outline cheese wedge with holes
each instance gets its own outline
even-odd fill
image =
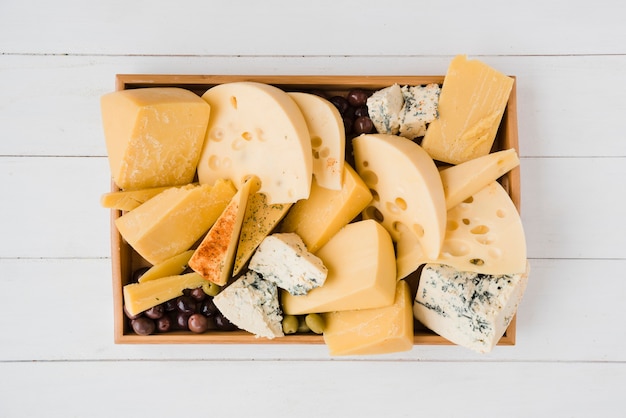
[[[476,193],[509,171],[518,166],[520,162],[515,148],[492,153],[485,156],[476,158],[460,164],[446,168],[440,171],[443,186],[446,200],[446,206],[448,210],[459,204],[463,201]]]
[[[123,190],[134,190],[154,187],[184,185],[193,180],[204,141],[210,114],[210,106],[196,94],[185,89],[169,87],[153,87],[112,92],[101,97],[101,112],[110,169],[114,181]]]
[[[413,316],[412,303],[409,285],[404,281],[399,281],[396,286],[395,298],[393,304],[387,307],[357,310],[333,312],[324,314],[325,326],[323,338],[332,356],[385,354],[412,350],[413,344]]]
[[[116,209],[124,211],[129,211],[135,209],[143,203],[170,187],[158,187],[156,188],[152,188],[130,191],[122,191],[106,193],[101,196],[101,205],[105,208]]]
[[[324,285],[310,290],[306,295],[295,296],[286,291],[282,292],[282,305],[285,313],[294,315],[301,314],[384,307],[393,304],[396,285],[396,272],[394,248],[388,232],[379,224],[371,219],[348,224],[333,236],[330,241],[317,252],[316,256],[321,259],[328,272]]]
[[[319,186],[333,190],[340,190],[342,186],[343,168],[345,157],[345,130],[342,117],[337,108],[329,101],[319,96],[313,94],[300,92],[292,92],[288,95],[295,101],[304,115],[309,131],[313,156],[313,174]]]
[[[255,193],[261,185],[258,178],[253,176],[246,181],[233,197],[204,238],[195,251],[188,263],[189,267],[206,279],[221,286],[225,285],[231,276],[234,259],[248,199],[251,193]]]
[[[131,246],[138,253],[150,263],[155,265],[187,250],[212,226],[236,192],[231,181],[217,181],[214,185],[189,185],[164,191],[132,211],[126,213],[115,221],[115,225],[122,236]]]
[[[448,211],[446,233],[440,254],[433,258],[426,255],[417,240],[404,239],[398,242],[397,251],[398,274],[403,277],[416,270],[420,265],[428,263],[446,264],[460,271],[494,275],[522,273],[526,270],[526,244],[524,231],[518,211],[507,193],[498,182],[493,182],[470,198]]]
[[[327,189],[319,186],[316,181],[313,182],[309,198],[295,203],[280,225],[280,232],[294,232],[301,237],[309,251],[314,253],[329,241],[334,234],[351,221],[364,209],[372,199],[372,195],[367,186],[352,167],[348,163],[344,163],[344,169],[342,189],[338,191]]]
[[[374,198],[363,213],[364,218],[377,220],[388,230],[396,243],[403,232],[410,233],[420,242],[424,252],[431,257],[437,257],[440,251],[445,233],[446,217],[445,198],[439,172],[432,158],[417,144],[407,138],[385,134],[358,135],[353,141],[353,145],[357,172],[372,191]]]
[[[488,154],[491,149],[515,80],[476,60],[468,60],[466,56],[460,55],[454,58],[450,64],[442,86],[438,107],[439,118],[431,122],[421,143],[422,147],[436,160],[453,164],[458,164]]]
[[[292,203],[309,196],[312,177],[312,154],[310,136],[303,114],[287,93],[273,86],[255,82],[235,82],[221,84],[207,90],[202,97],[211,107],[211,116],[207,130],[207,135],[197,168],[199,183],[204,184],[211,184],[219,178],[229,179],[239,188],[247,176],[254,175],[260,178],[262,185],[260,191],[266,195],[269,204],[280,203]]]

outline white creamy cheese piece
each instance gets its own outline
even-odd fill
[[[415,318],[428,328],[452,342],[478,352],[483,353],[490,352],[503,335],[515,314],[526,288],[528,279],[528,264],[525,274],[487,275],[469,272],[460,272],[449,266],[441,264],[427,264],[422,271],[413,307]]]
[[[400,116],[402,108],[404,104],[404,100],[401,88],[397,83],[393,85],[377,91],[370,96],[367,101],[368,113],[378,133],[387,134],[398,134],[400,126]]]
[[[248,331],[256,336],[271,339],[284,336],[282,328],[282,313],[279,303],[277,286],[273,283],[262,279],[257,273],[250,271],[220,292],[213,300],[216,306],[227,319],[241,329]]]
[[[249,269],[258,273],[266,280],[270,281],[293,295],[305,295],[312,289],[324,285],[328,272],[321,259],[308,251],[302,239],[295,233],[276,233],[265,237],[250,260]]]
[[[425,135],[427,125],[438,117],[438,102],[441,89],[439,85],[435,83],[415,86],[403,86],[401,89],[403,95],[404,103],[400,116],[400,122],[399,135],[410,139],[414,139]]]

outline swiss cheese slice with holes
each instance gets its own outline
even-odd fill
[[[525,236],[520,216],[508,194],[500,184],[494,181],[474,195],[448,211],[445,239],[440,253],[435,259],[427,255],[418,242],[409,235],[400,240],[397,247],[397,264],[399,277],[404,277],[423,264],[430,263],[445,264],[461,271],[495,275],[523,273],[526,269],[527,257]]]
[[[334,190],[341,190],[342,186],[343,166],[345,159],[345,130],[342,117],[337,108],[329,101],[319,96],[313,94],[300,92],[287,93],[296,103],[304,115],[310,134],[313,159],[312,171],[318,186]]]
[[[353,141],[353,145],[357,171],[371,191],[374,198],[363,213],[364,218],[376,220],[382,224],[396,243],[403,236],[408,236],[420,243],[424,253],[433,258],[438,256],[444,239],[446,220],[446,212],[445,199],[440,174],[432,158],[416,143],[406,138],[388,134],[372,134],[358,136]]]
[[[309,132],[303,115],[299,108],[287,93],[274,86],[255,82],[234,82],[221,84],[207,90],[202,97],[211,107],[211,117],[208,124],[207,133],[197,170],[199,182],[212,184],[218,179],[229,179],[239,188],[247,176],[255,175],[263,182],[260,191],[266,195],[268,204],[281,203],[292,203],[309,196],[312,178],[312,153]]]

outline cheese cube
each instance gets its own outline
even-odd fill
[[[331,355],[367,355],[393,353],[412,350],[413,344],[413,316],[410,289],[407,283],[401,280],[397,282],[394,302],[391,306],[369,309],[332,312],[324,314],[326,326],[324,330],[324,340],[328,347]]]
[[[280,288],[284,289],[293,295],[304,295],[314,288],[323,285],[326,279],[328,272],[321,260],[307,250],[301,238],[296,233],[277,233],[269,236],[264,239],[252,257],[248,267],[259,274],[266,280],[273,282]]]
[[[404,86],[401,88],[404,99],[404,103],[400,117],[400,122],[399,135],[409,139],[413,139],[424,136],[427,125],[438,117],[438,102],[441,88],[435,83],[417,86]]]
[[[116,184],[122,189],[141,189],[153,187],[182,185],[189,183],[193,180],[204,141],[210,113],[210,106],[193,92],[181,88],[161,87],[117,91],[101,97],[101,113],[111,174]]]
[[[377,132],[383,134],[397,134],[400,128],[401,112],[404,103],[404,99],[401,88],[397,83],[393,85],[377,91],[370,96],[367,101],[368,113]]]
[[[422,271],[413,307],[415,318],[431,330],[454,343],[481,353],[490,352],[503,335],[515,314],[526,288],[528,279],[528,264],[524,273],[500,275],[487,275],[469,272],[461,272],[449,266],[438,264],[427,264]]]

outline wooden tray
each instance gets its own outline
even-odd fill
[[[211,331],[202,334],[180,331],[140,337],[131,330],[123,312],[123,286],[128,283],[133,271],[145,265],[145,261],[124,241],[115,227],[114,221],[121,216],[121,211],[111,210],[111,248],[114,313],[114,339],[115,343],[162,344],[215,344],[219,343],[240,344],[324,344],[323,337],[315,334],[294,334],[270,340],[263,338],[255,338],[252,334],[242,331],[225,332]],[[331,94],[345,94],[349,89],[358,88],[377,90],[397,83],[401,85],[417,85],[443,82],[444,76],[257,76],[235,75],[154,75],[124,74],[116,76],[116,91],[136,88],[169,86],[185,88],[201,95],[212,86],[223,83],[238,81],[255,81],[274,85],[286,91],[321,89]],[[516,101],[516,86],[514,83],[494,145],[493,150],[515,148],[519,155]],[[508,192],[519,212],[520,209],[520,174],[518,166],[499,180]],[[451,345],[449,341],[416,323],[414,334],[414,345]],[[514,317],[498,345],[515,345],[516,321]],[[415,274],[407,279],[413,286],[415,292],[416,279]],[[119,190],[112,181],[111,191]]]

